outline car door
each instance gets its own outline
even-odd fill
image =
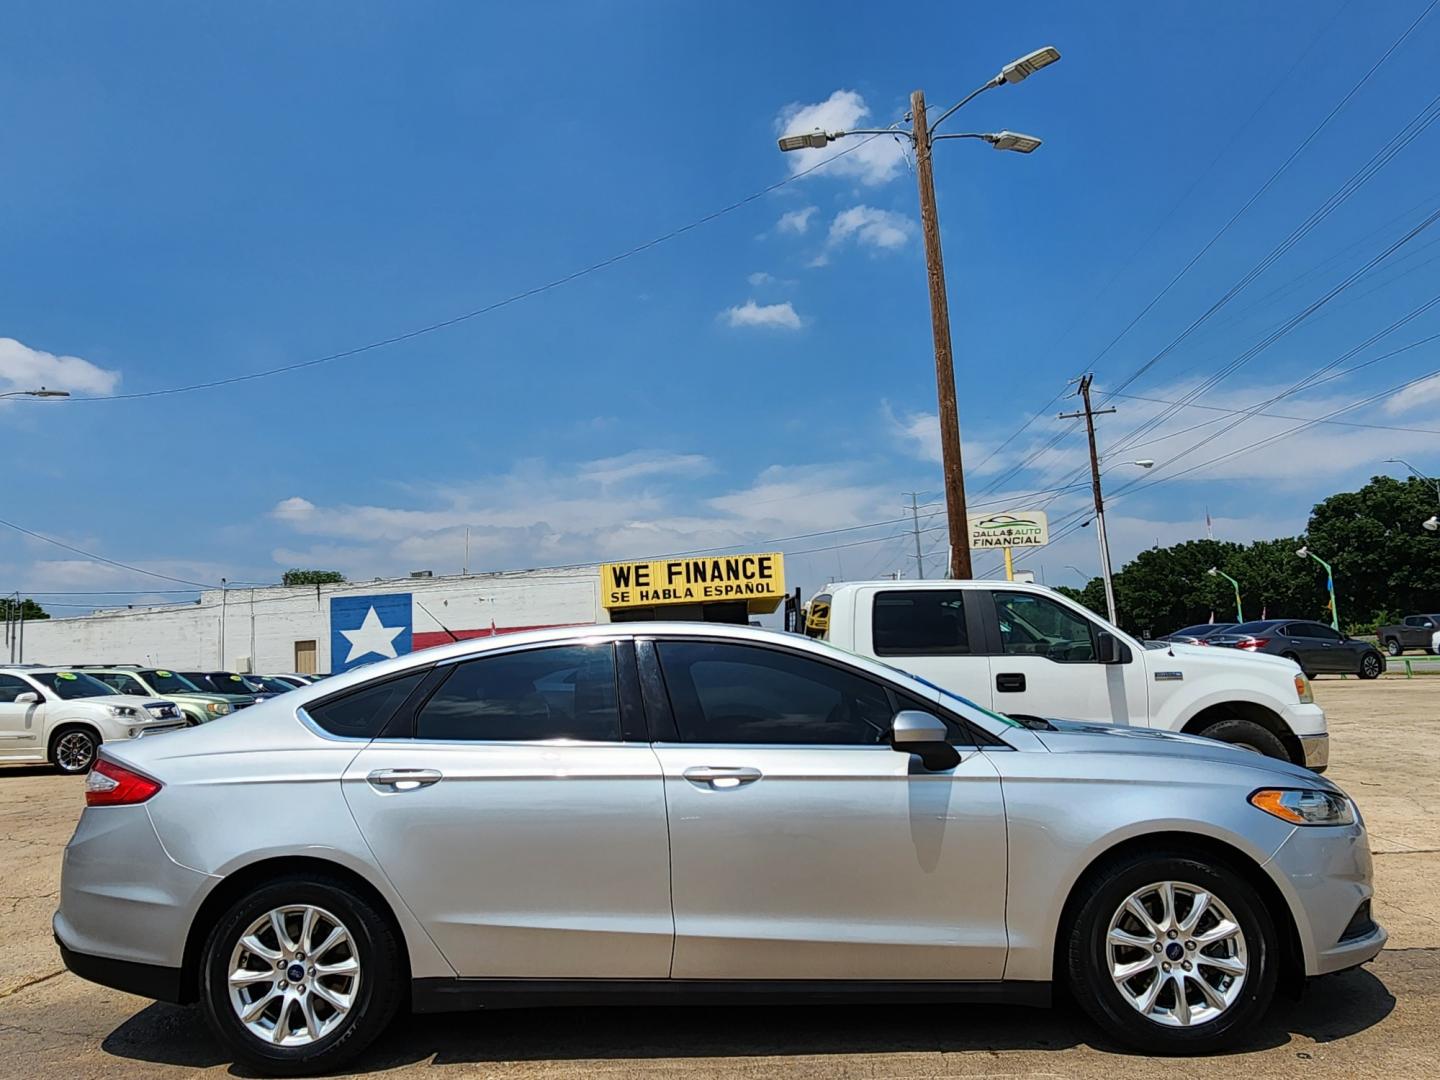
[[[1330,627],[1314,622],[1290,624],[1291,637],[1298,633],[1303,667],[1309,673],[1353,673],[1359,669],[1359,654],[1345,647],[1341,635]]]
[[[974,595],[974,591],[957,588],[883,588],[862,592],[857,601],[855,634],[857,641],[870,643],[870,653],[879,659],[988,708],[993,706],[988,657],[980,646],[984,633],[976,605],[966,601],[967,593]]]
[[[647,741],[638,707],[632,645],[622,644],[631,692],[622,710],[617,646],[608,641],[494,651],[437,668],[410,708],[403,736],[388,732],[361,750],[343,776],[346,799],[381,868],[456,971],[466,977],[555,978],[665,978],[669,973],[673,936],[664,794],[659,762]]]
[[[677,637],[640,645],[647,709],[663,769],[669,822],[675,932],[674,979],[990,980],[1002,977],[1007,948],[1005,924],[1006,830],[998,773],[983,751],[961,745],[959,765],[930,774],[910,755],[896,753],[886,743],[897,702],[880,682],[839,661],[767,644]]]
[[[1129,662],[1102,664],[1098,658],[1098,627],[1082,614],[1047,596],[1024,591],[996,589],[984,596],[991,602],[992,652],[990,658],[995,710],[1010,715],[1068,719],[1146,726],[1151,711],[1144,659],[1131,650]]]
[[[16,702],[16,697],[29,692],[43,699],[43,695],[33,686],[17,676],[0,674],[0,760],[35,760],[43,757],[45,750],[42,740],[44,735],[43,715],[45,707],[43,701],[30,703]]]

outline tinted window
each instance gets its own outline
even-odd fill
[[[18,677],[7,675],[0,675],[0,704],[7,703],[14,703],[16,696],[22,693],[28,692],[35,693],[34,688]]]
[[[1304,623],[1292,628],[1292,636],[1297,632],[1304,636],[1332,641],[1340,640],[1340,634],[1331,627],[1316,623]]]
[[[69,671],[60,672],[37,672],[31,676],[61,699],[68,700],[113,695],[117,692],[111,687],[84,673]]]
[[[427,672],[423,670],[399,677],[366,685],[317,705],[306,705],[305,710],[320,727],[333,734],[346,737],[373,738],[380,732],[396,710],[417,687]]]
[[[1174,632],[1174,636],[1201,636],[1209,633],[1216,628],[1213,624],[1200,624],[1183,628]]]
[[[1095,654],[1090,621],[1047,597],[1024,593],[996,590],[994,596],[1004,654],[1040,656],[1059,662],[1094,662]]]
[[[761,647],[717,642],[663,642],[657,646],[681,741],[697,743],[844,745],[885,745],[888,740],[892,715],[887,695],[880,686],[840,668],[788,652]]]
[[[1425,620],[1420,616],[1408,616],[1404,618],[1404,624],[1408,626],[1417,627],[1422,626]]]
[[[1276,628],[1277,624],[1276,620],[1261,620],[1242,623],[1235,626],[1227,633],[1242,635],[1249,635],[1272,631]]]
[[[966,625],[962,590],[902,590],[881,592],[876,596],[873,609],[873,635],[876,654],[884,656],[928,655],[963,655],[971,652]]]
[[[93,677],[107,684],[120,693],[134,695],[149,696],[148,692],[143,685],[135,678],[127,674],[115,673],[101,673]]]
[[[616,671],[612,644],[556,647],[480,658],[456,665],[452,674],[423,706],[416,719],[417,738],[498,741],[526,741],[560,739],[619,741],[620,735]]]
[[[146,673],[147,677],[157,693],[163,694],[196,692],[199,688],[183,677],[167,670],[156,669]]]

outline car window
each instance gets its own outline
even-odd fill
[[[1415,616],[1406,616],[1403,621],[1406,626],[1416,627],[1421,626],[1423,621],[1421,617]]]
[[[455,665],[453,672],[421,708],[416,720],[416,738],[487,741],[529,741],[563,739],[618,742],[620,735],[616,669],[613,644],[596,644],[553,647],[479,658]]]
[[[971,652],[965,618],[963,590],[888,590],[877,594],[873,603],[872,620],[875,654],[883,656],[965,655]]]
[[[149,696],[149,692],[145,688],[136,678],[127,674],[119,673],[104,673],[93,676],[98,680],[107,684],[120,693],[125,694],[144,696]]]
[[[1331,627],[1316,623],[1304,623],[1303,628],[1305,636],[1327,640],[1336,641],[1341,639],[1341,635]]]
[[[314,705],[305,705],[304,710],[318,726],[334,735],[355,738],[375,738],[395,712],[418,686],[429,670],[425,669],[398,677],[367,684],[339,696]]]
[[[28,692],[35,693],[35,688],[16,676],[0,675],[0,703],[14,703],[16,696],[22,693]]]
[[[1174,636],[1198,636],[1207,634],[1216,628],[1212,624],[1198,624],[1193,626],[1187,627],[1174,632]]]
[[[82,699],[90,697],[109,696],[117,693],[114,688],[82,672],[68,671],[57,672],[36,672],[31,676],[62,700]]]
[[[180,694],[197,692],[200,688],[182,676],[164,669],[156,669],[146,673],[148,679],[158,694]]]
[[[893,717],[888,697],[881,686],[839,667],[782,650],[726,642],[672,641],[656,645],[681,741],[695,743],[842,745],[886,746]]]
[[[1092,624],[1085,618],[1047,597],[1005,590],[996,590],[993,594],[999,622],[1003,654],[1041,656],[1061,663],[1094,662],[1096,654],[1092,634]]]

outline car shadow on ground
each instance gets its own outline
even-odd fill
[[[6,765],[0,766],[0,775],[6,778],[23,777],[53,777],[58,775],[56,769],[50,764],[27,764],[25,765]]]
[[[447,1064],[539,1061],[707,1058],[985,1051],[1061,1051],[1083,1044],[1105,1053],[1126,1054],[1103,1038],[1072,1004],[1061,1002],[1052,1010],[993,1006],[891,1005],[689,1008],[559,1008],[400,1017],[392,1028],[348,1068],[358,1072],[381,1071],[420,1063]],[[1369,971],[1357,970],[1319,980],[1299,1002],[1281,999],[1261,1026],[1235,1051],[1248,1052],[1285,1046],[1297,1035],[1320,1043],[1339,1041],[1376,1025],[1392,1012],[1396,1000],[1382,981]],[[209,1032],[198,1009],[154,1003],[107,1035],[101,1049],[118,1057],[164,1065],[214,1067],[230,1060]],[[248,1070],[232,1065],[233,1075],[250,1076]]]

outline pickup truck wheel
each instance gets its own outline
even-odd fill
[[[1403,653],[1403,649],[1400,643],[1397,639],[1391,638],[1386,640],[1385,644],[1386,650],[1390,656],[1394,657],[1399,656]]]
[[[1385,668],[1385,662],[1378,652],[1366,652],[1361,660],[1359,677],[1366,680],[1378,678]]]
[[[1247,720],[1231,718],[1219,721],[1200,731],[1200,735],[1266,756],[1285,761],[1291,760],[1281,740],[1273,733],[1256,723]]]

